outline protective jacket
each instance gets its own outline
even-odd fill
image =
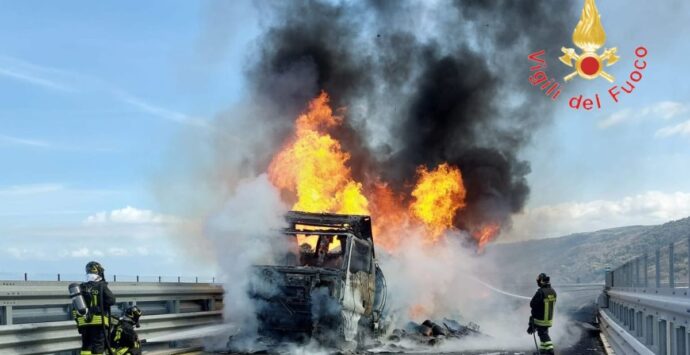
[[[537,290],[530,303],[532,320],[535,325],[543,327],[551,327],[553,322],[554,309],[556,301],[556,292],[552,289],[550,284],[544,284]]]
[[[79,315],[74,309],[72,312],[73,316],[79,328],[93,326],[108,326],[110,322],[110,307],[115,304],[116,299],[105,281],[91,281],[80,284],[83,296],[88,308],[88,314],[84,316]]]
[[[115,351],[115,355],[141,355],[141,344],[134,328],[135,323],[130,319],[126,317],[123,317],[113,331],[111,335],[111,345]]]

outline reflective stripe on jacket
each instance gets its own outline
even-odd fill
[[[110,307],[115,303],[115,299],[106,282],[102,281],[95,282],[91,281],[80,285],[84,299],[88,307],[88,314],[84,316],[79,315],[76,310],[72,310],[72,314],[73,318],[76,322],[78,327],[97,325],[100,326],[105,324],[106,326],[110,324]],[[103,303],[101,306],[101,299]]]
[[[120,321],[111,334],[111,344],[116,350],[116,355],[133,354],[141,354],[141,343],[135,330],[134,329],[134,323],[130,320],[126,318],[120,318]]]
[[[97,325],[101,325],[105,324],[107,327],[110,323],[110,317],[106,316],[96,315],[91,317],[90,321],[85,318],[86,317],[81,316],[77,316],[76,320],[79,327],[86,326]]]
[[[555,305],[557,296],[555,291],[551,287],[550,285],[546,285],[539,288],[530,302],[531,314],[534,324],[538,326],[551,327],[553,324],[553,317],[555,309]]]

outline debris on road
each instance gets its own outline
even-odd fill
[[[434,346],[447,339],[459,339],[469,336],[482,335],[477,324],[471,322],[466,325],[463,325],[453,319],[444,318],[442,322],[438,323],[430,320],[426,320],[420,324],[413,322],[409,322],[404,329],[395,329],[388,338],[389,341],[396,343],[405,340],[411,340],[420,345]]]

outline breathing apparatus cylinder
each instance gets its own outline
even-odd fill
[[[68,288],[73,307],[77,312],[80,316],[86,316],[89,311],[84,298],[82,294],[82,291],[79,283],[73,283],[68,286]]]

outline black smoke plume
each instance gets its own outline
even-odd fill
[[[281,142],[289,133],[295,116],[322,90],[328,91],[334,107],[347,107],[347,127],[340,134],[346,149],[352,153],[355,173],[361,181],[369,181],[372,175],[380,176],[401,191],[409,189],[419,165],[431,167],[446,161],[460,167],[467,191],[467,208],[458,218],[457,225],[466,229],[489,222],[509,223],[511,214],[521,211],[529,195],[526,176],[530,171],[529,163],[517,157],[537,127],[550,122],[553,103],[538,90],[528,84],[529,66],[527,54],[546,48],[549,62],[554,63],[560,47],[570,41],[570,32],[577,19],[572,10],[562,2],[531,0],[465,0],[432,2],[400,1],[333,2],[312,0],[280,2],[263,8],[267,22],[248,73],[256,99],[272,106],[284,114],[271,118],[268,123],[275,128],[276,142]],[[559,78],[561,73],[554,66],[550,74]]]

